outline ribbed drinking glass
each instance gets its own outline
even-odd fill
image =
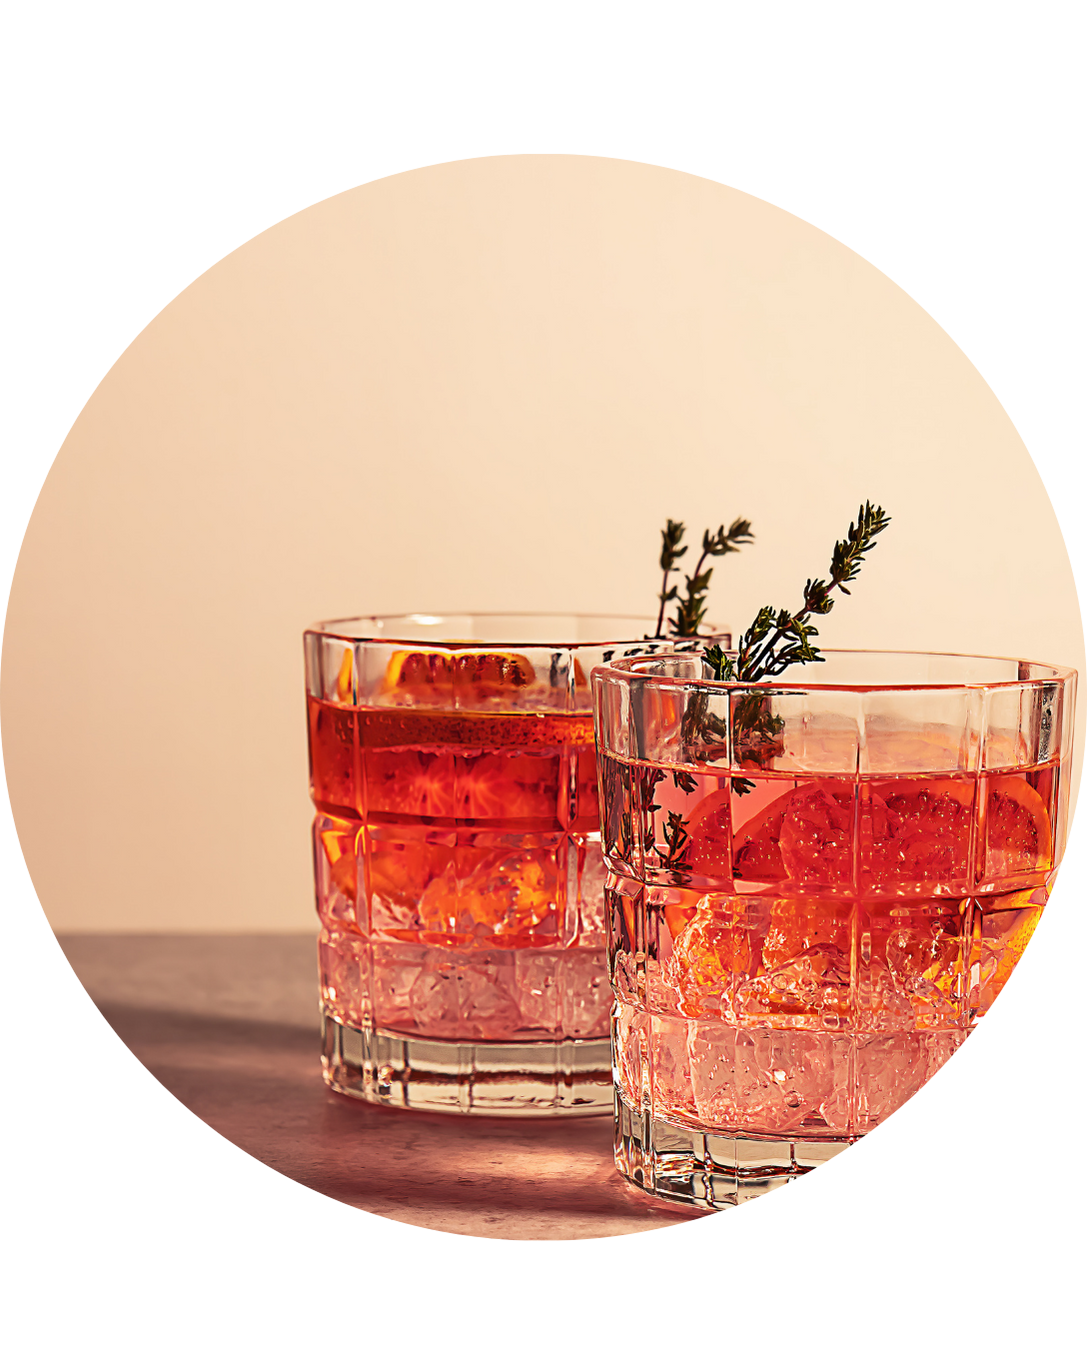
[[[606,969],[597,785],[589,677],[593,667],[618,654],[669,650],[669,644],[641,641],[652,619],[553,615],[406,615],[319,623],[305,634],[314,846],[326,1080],[339,1091],[377,1102],[436,1111],[540,1115],[611,1110],[610,991]]]
[[[790,682],[727,686],[715,682],[699,654],[620,658],[594,674],[614,1017],[618,1168],[655,1195],[710,1208],[734,1204],[801,1174],[870,1131],[921,1087],[948,1060],[1005,985],[1046,905],[1064,846],[1070,786],[1076,672],[1026,661],[906,652],[825,652],[826,664],[797,667]]]

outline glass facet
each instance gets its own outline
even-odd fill
[[[711,1209],[734,1204],[804,1173],[868,1132],[917,1091],[950,1057],[1003,988],[1044,908],[1063,852],[1067,823],[1076,672],[1027,662],[918,653],[828,652],[794,684],[721,685],[696,653],[620,659],[594,673],[610,975],[615,995],[616,1161],[621,1172],[651,1193]]]
[[[407,615],[322,623],[305,634],[314,850],[326,1080],[337,1090],[376,1102],[441,1111],[534,1114],[607,1112],[611,1108],[610,1029],[611,995],[606,969],[597,778],[589,678],[594,667],[618,655],[670,650],[670,644],[642,640],[653,619],[550,615]]]

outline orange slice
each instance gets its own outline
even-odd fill
[[[809,781],[778,798],[750,820],[735,827],[732,847],[735,879],[752,882],[788,880],[807,885],[832,886],[850,883],[854,842],[852,781],[829,778]],[[965,877],[973,806],[973,782],[953,779],[938,781],[920,779],[876,784],[862,813],[862,828],[872,831],[865,855],[869,883],[877,886]],[[692,815],[688,828],[691,842],[687,856],[693,869],[711,873],[723,867],[730,805],[728,788],[707,796]],[[1033,865],[1047,866],[1048,817],[1043,813],[1032,828],[1033,815],[1013,813],[1005,801],[998,836],[1001,848],[1036,846],[1045,860]],[[1039,797],[1028,788],[1035,811],[1042,805]],[[1027,786],[1016,779],[1016,792]]]
[[[853,826],[853,783],[829,779],[806,783],[790,794],[783,818],[779,838],[782,860],[787,875],[791,880],[808,884],[833,885],[848,884],[852,878]]]
[[[441,651],[397,651],[390,656],[380,688],[380,693],[391,694],[398,690],[418,694],[429,689],[440,689],[446,693],[452,682],[452,667],[450,655]]]
[[[412,750],[376,750],[369,753],[366,776],[366,804],[368,813],[391,812],[418,817],[452,817],[455,813],[455,769],[453,756]]]
[[[974,781],[957,779],[930,780],[903,780],[873,783],[862,821],[862,830],[870,830],[870,841],[864,851],[865,883],[872,888],[881,890],[907,884],[944,883],[965,879],[968,865],[971,826],[974,812]]]
[[[388,661],[380,692],[384,694],[404,693],[419,701],[445,700],[451,696],[454,686],[460,699],[511,698],[536,681],[536,675],[530,660],[521,654],[496,651],[453,653],[442,651],[395,651]]]
[[[708,875],[764,882],[789,879],[807,884],[834,885],[850,880],[852,863],[852,782],[827,779],[808,782],[770,803],[763,811],[735,829],[730,857],[729,842],[729,817],[734,808],[731,787],[709,794],[692,813],[687,825],[689,844],[685,857],[692,870]]]
[[[560,758],[557,754],[539,755],[493,753],[463,760],[457,779],[457,815],[461,818],[488,820],[524,817],[554,819],[559,813]]]
[[[731,808],[731,790],[727,787],[708,794],[694,809],[686,823],[689,840],[684,859],[685,863],[692,871],[706,876],[727,878],[732,876],[732,861],[729,845],[729,827]]]
[[[1022,778],[1013,775],[989,778],[986,808],[986,878],[1009,876],[1045,870],[1052,866],[1053,854],[1052,828],[1046,806],[1040,794]]]

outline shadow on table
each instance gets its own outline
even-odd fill
[[[372,1213],[429,1228],[480,1236],[560,1239],[617,1235],[683,1222],[701,1215],[651,1200],[619,1178],[611,1158],[612,1124],[608,1117],[521,1121],[418,1113],[371,1105],[332,1093],[321,1079],[317,1033],[294,1024],[140,1006],[102,999],[97,1004],[111,1027],[144,1065],[182,1103],[223,1136],[274,1169],[326,1195]]]

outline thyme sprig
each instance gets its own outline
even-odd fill
[[[668,585],[671,573],[679,570],[675,564],[687,553],[687,544],[680,547],[685,531],[685,524],[669,519],[663,532],[660,564],[663,575],[655,637],[662,636],[666,605],[677,600],[676,613],[668,619],[671,636],[694,638],[705,620],[709,585],[713,572],[712,568],[702,571],[707,559],[739,551],[741,545],[754,541],[750,521],[739,517],[726,529],[722,523],[714,534],[704,530],[701,553],[693,573],[684,577],[686,595],[680,599],[678,585]]]
[[[819,631],[810,621],[811,616],[828,614],[835,604],[834,590],[850,595],[848,584],[855,579],[865,556],[875,545],[877,537],[892,520],[880,507],[867,502],[859,510],[857,522],[849,526],[846,538],[835,543],[830,568],[830,580],[809,579],[804,588],[804,605],[795,613],[764,606],[739,642],[735,660],[715,645],[702,652],[717,681],[754,683],[775,678],[793,665],[825,660],[811,640]],[[785,721],[773,711],[768,692],[743,692],[732,711],[732,757],[737,764],[764,767],[782,752]],[[706,704],[692,715],[704,738],[723,741],[719,727],[711,727]],[[743,796],[754,788],[753,781],[737,776],[731,780],[732,792]]]
[[[679,863],[689,841],[689,835],[682,812],[669,811],[661,832],[668,850],[663,853],[658,847],[657,851],[665,866],[671,867]]]
[[[811,616],[828,614],[835,603],[832,591],[850,594],[847,584],[856,578],[865,555],[875,546],[876,538],[892,520],[882,509],[867,502],[859,510],[857,522],[849,526],[846,538],[835,543],[830,568],[830,580],[808,579],[804,589],[804,604],[796,613],[764,605],[740,640],[735,661],[717,646],[706,649],[704,656],[718,680],[752,683],[775,678],[794,664],[824,661],[820,651],[810,640],[818,635],[818,629],[808,621]]]
[[[662,548],[660,558],[660,565],[663,573],[661,593],[659,597],[660,603],[655,631],[653,636],[659,638],[662,633],[666,605],[677,598],[678,590],[677,586],[668,587],[668,579],[671,572],[677,570],[675,564],[687,551],[687,546],[679,547],[685,531],[685,524],[668,519],[665,528],[662,532]]]

